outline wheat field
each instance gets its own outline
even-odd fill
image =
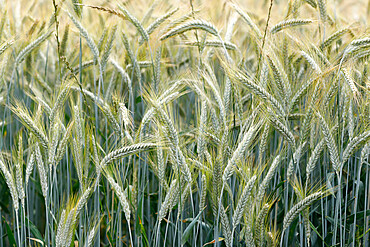
[[[124,246],[266,247],[311,246],[370,246],[370,28],[370,1],[336,0],[125,0],[0,0],[0,213],[0,246],[55,246],[59,247]]]

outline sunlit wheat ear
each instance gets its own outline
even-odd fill
[[[166,32],[167,32],[174,27],[183,23],[189,20],[190,19],[194,19],[194,15],[200,13],[200,10],[193,10],[195,11],[191,11],[184,15],[176,19],[171,22],[161,31]]]
[[[191,183],[186,183],[182,192],[181,193],[181,204],[179,204],[180,209],[177,214],[177,219],[181,219],[180,218],[182,215],[182,211],[184,210],[185,204],[191,192],[192,192]]]
[[[155,69],[154,70],[154,89],[157,93],[158,89],[158,85],[160,84],[161,78],[161,67],[162,51],[162,47],[161,45],[157,48],[156,53],[154,65]]]
[[[218,40],[206,40],[203,45],[206,47],[217,47],[222,48],[224,44],[226,48],[226,49],[231,50],[236,50],[237,48],[238,47],[234,44],[229,42],[222,42]],[[191,41],[187,41],[186,43],[185,41],[185,45],[192,46],[197,46],[201,45],[201,43],[196,41],[190,42]]]
[[[183,33],[190,30],[200,29],[205,31],[216,36],[218,36],[218,32],[215,26],[209,22],[202,20],[192,20],[185,23],[179,25],[170,30],[166,33],[161,36],[160,39],[162,41],[169,38]]]
[[[153,65],[152,61],[137,61],[137,65],[140,69],[144,68],[148,68],[153,66]],[[130,63],[130,65],[129,63],[126,67],[126,70],[128,70],[132,68],[133,66],[134,65]]]
[[[66,211],[64,208],[60,216],[59,221],[57,228],[55,242],[57,247],[58,246],[62,246],[62,236],[64,225],[66,218]]]
[[[72,130],[74,123],[75,122],[71,121],[65,131],[61,140],[60,141],[56,150],[55,158],[54,160],[55,164],[58,164],[63,157],[64,156],[67,144],[72,132]]]
[[[234,30],[235,25],[238,20],[239,14],[237,13],[232,13],[234,14],[230,14],[230,15],[227,26],[226,31],[224,36],[224,40],[225,42],[229,42],[231,41]]]
[[[232,90],[232,85],[231,80],[227,77],[226,76],[225,81],[226,82],[225,86],[223,98],[224,103],[225,107],[225,115],[227,116],[229,114],[230,108],[230,101]]]
[[[76,212],[75,208],[72,208],[69,212],[68,216],[66,218],[64,225],[63,230],[61,233],[60,247],[61,246],[68,246],[68,242],[70,242],[70,236],[74,231],[75,224]]]
[[[289,180],[291,179],[294,172],[294,168],[299,165],[299,163],[302,153],[304,153],[304,149],[307,143],[305,140],[304,142],[300,144],[293,154],[293,159],[291,159],[291,160],[288,167],[287,174],[287,179]]]
[[[49,116],[50,123],[53,125],[56,116],[62,108],[62,107],[64,103],[67,98],[70,91],[70,87],[71,83],[67,83],[67,84],[61,86],[61,89],[56,99],[53,107]]]
[[[309,88],[314,84],[316,80],[308,80],[307,82],[302,85],[294,95],[290,101],[289,106],[289,108],[290,110],[294,108],[299,101],[300,98],[302,98]],[[313,94],[313,96],[317,96],[318,90],[318,85],[316,85],[315,90]],[[313,97],[311,102],[311,106],[312,108],[314,101],[315,103],[317,99],[316,99],[317,97]],[[309,119],[311,118],[306,118]]]
[[[222,204],[221,207],[219,209],[221,222],[221,226],[223,231],[223,235],[225,239],[226,246],[228,247],[232,247],[232,233],[230,228],[230,224],[226,213],[224,208]]]
[[[91,141],[93,148],[93,160],[96,170],[96,175],[97,173],[95,180],[95,185],[94,192],[100,181],[101,171],[100,163],[100,159],[98,153],[97,143],[95,138],[94,135],[91,135]]]
[[[168,187],[168,185],[165,177],[166,165],[164,158],[164,155],[162,147],[159,145],[160,141],[160,137],[158,133],[157,142],[158,140],[157,148],[157,152],[158,170],[158,177],[160,184],[166,188]]]
[[[69,25],[65,25],[67,26],[65,27],[62,39],[60,46],[60,56],[65,56],[67,50],[67,46],[69,35]]]
[[[311,228],[309,220],[309,214],[310,210],[309,205],[305,210],[304,208],[303,215],[304,219],[305,233],[307,244],[308,247],[310,247],[311,243],[310,241],[311,237]]]
[[[123,13],[128,20],[136,27],[140,34],[142,38],[146,41],[150,40],[149,39],[149,36],[147,32],[142,25],[138,20],[138,19],[131,14],[127,9],[120,5],[118,5],[119,8]]]
[[[3,53],[14,44],[14,40],[12,40],[5,42],[0,48],[0,55]]]
[[[256,241],[256,245],[259,247],[260,247],[264,246],[265,242],[264,230],[265,224],[265,219],[270,207],[271,206],[267,203],[263,205],[263,206],[257,217],[255,225],[255,229],[254,233]]]
[[[364,37],[366,38],[357,39],[353,40],[350,44],[352,46],[362,46],[370,44],[370,37]]]
[[[271,165],[267,173],[259,186],[256,198],[256,204],[258,205],[262,200],[266,190],[278,167],[280,163],[281,159],[280,160],[280,155],[277,155]]]
[[[352,139],[347,145],[347,146],[343,153],[342,160],[342,165],[348,160],[353,153],[367,142],[369,141],[370,137],[370,131],[365,131]]]
[[[77,175],[79,182],[80,185],[83,185],[82,174],[82,163],[80,150],[80,144],[76,144],[79,143],[75,140],[78,138],[73,138],[72,143],[72,147],[74,160],[74,164],[76,169]]]
[[[226,124],[226,112],[224,103],[222,99],[220,89],[217,84],[216,79],[211,75],[213,75],[213,71],[209,64],[205,64],[207,63],[204,64],[208,71],[208,74],[204,74],[203,76],[208,85],[211,87],[213,94],[214,92],[216,102],[217,102],[220,112],[221,119],[220,119],[225,126]]]
[[[141,122],[141,131],[143,130],[146,125],[151,121],[154,116],[155,112],[156,114],[156,109],[152,107],[151,109],[150,107],[144,115]],[[159,102],[157,103],[160,105],[166,104],[173,100],[175,100],[180,94],[178,91],[167,96],[162,98],[162,95]],[[142,136],[142,133],[140,133],[140,136]]]
[[[320,46],[321,49],[324,49],[332,44],[339,39],[344,35],[349,32],[350,32],[350,30],[349,28],[346,28],[339,30],[335,32],[331,35],[325,40],[324,40]]]
[[[36,48],[40,46],[41,43],[51,36],[52,32],[53,31],[47,31],[47,32],[38,37],[37,39],[32,42],[19,52],[15,60],[16,64],[20,64],[26,57],[28,55]]]
[[[203,132],[204,134],[207,118],[207,105],[206,101],[202,101],[201,112],[199,127],[199,136],[197,144],[198,146],[198,150],[197,150],[199,158],[200,157],[202,157],[205,147],[205,142]]]
[[[322,118],[321,114],[317,113],[317,114],[319,118],[321,127],[327,147],[329,151],[329,157],[335,171],[339,171],[340,167],[340,163],[339,158],[337,146],[334,140],[334,138],[329,128],[327,123],[323,117]]]
[[[262,158],[264,154],[267,149],[267,145],[268,136],[270,131],[270,127],[269,123],[266,123],[263,130],[259,147],[259,161],[262,162]]]
[[[89,198],[90,197],[92,192],[92,188],[90,187],[88,187],[84,192],[80,198],[76,206],[76,213],[79,214],[80,212],[87,203]]]
[[[135,55],[132,49],[131,48],[128,37],[127,36],[123,31],[121,34],[121,35],[123,43],[130,59],[132,64],[133,64],[134,70],[137,77],[138,81],[141,81],[141,75],[140,66],[139,66]]]
[[[349,117],[348,118],[348,128],[349,140],[351,140],[353,139],[354,131],[354,119],[353,108],[354,110],[353,105],[354,107],[353,102],[352,98],[351,98],[349,103],[348,106],[348,113],[347,113]]]
[[[22,207],[24,208],[24,204],[25,194],[23,180],[23,143],[22,132],[19,133],[18,142],[17,159],[15,162],[15,177],[16,185],[18,193],[19,200],[21,200]]]
[[[284,29],[293,27],[305,25],[310,24],[314,21],[313,20],[307,19],[289,19],[291,20],[287,20],[280,22],[271,28],[270,31],[273,35],[274,34]]]
[[[137,144],[133,144],[133,145],[120,148],[117,149],[109,153],[101,160],[100,164],[101,168],[114,161],[114,160],[122,158],[128,155],[133,154],[138,152],[143,151],[156,147],[156,144],[154,143],[139,143]]]
[[[352,92],[355,99],[357,99],[359,96],[359,92],[356,85],[354,80],[350,75],[350,73],[346,70],[348,69],[342,69],[342,74],[346,82],[350,88]]]
[[[49,142],[46,136],[44,131],[40,128],[39,127],[35,120],[31,117],[27,109],[19,103],[16,103],[15,106],[11,106],[10,109],[17,115],[20,120],[36,137],[40,142],[43,148],[46,150],[48,149],[48,142]]]
[[[111,59],[110,60],[110,61],[113,65],[118,71],[121,75],[124,81],[126,82],[129,89],[131,95],[133,93],[132,90],[132,85],[130,77],[127,73],[115,60]]]
[[[324,137],[315,147],[314,151],[312,152],[307,164],[306,168],[307,180],[308,181],[310,177],[312,172],[314,171],[318,160],[319,160],[321,152],[324,149],[325,143],[326,145]]]
[[[57,229],[55,241],[56,246],[61,247],[68,246],[68,241],[70,231],[71,232],[73,232],[74,226],[74,220],[76,216],[74,205],[74,198],[72,198],[72,199],[67,206],[66,209],[63,209],[62,213],[61,213]]]
[[[246,246],[253,247],[255,247],[255,242],[254,240],[252,231],[250,226],[247,224],[245,227],[245,229],[244,238],[246,242]]]
[[[310,5],[314,8],[315,8],[316,10],[317,6],[316,0],[305,0],[303,1]]]
[[[294,148],[295,146],[295,139],[293,134],[288,128],[280,119],[276,118],[272,112],[270,110],[270,119],[269,119],[271,124],[284,138],[291,146],[291,148]]]
[[[174,205],[178,198],[177,193],[179,189],[178,187],[178,183],[176,179],[173,179],[168,190],[164,200],[158,213],[158,222],[160,223],[167,214],[168,210],[169,210],[171,205]]]
[[[107,12],[107,13],[115,15],[123,19],[128,19],[123,14],[114,9],[112,9],[107,7],[99,6],[87,5],[83,5],[84,7],[88,7],[94,9],[98,9],[96,10]]]
[[[319,65],[316,62],[310,55],[303,51],[301,51],[301,55],[305,58],[312,68],[314,70],[319,74],[322,72]]]
[[[370,150],[370,142],[368,142],[363,148],[361,152],[361,156],[360,159],[362,165],[365,161],[365,160],[367,161],[369,160]]]
[[[126,107],[124,103],[120,102],[118,106],[119,106],[119,111],[118,115],[120,123],[122,124],[123,122],[123,126],[124,132],[128,140],[129,140],[133,145],[134,141],[130,133],[132,131],[133,125],[133,121],[131,118],[130,112],[129,111]]]
[[[98,233],[98,228],[100,224],[99,222],[93,225],[88,233],[88,237],[86,245],[88,247],[92,247],[95,242],[97,231]]]
[[[168,12],[162,16],[159,17],[154,21],[146,28],[146,33],[147,31],[148,35],[152,34],[161,24],[169,18],[176,12],[178,11],[178,8],[176,8]],[[139,44],[141,45],[144,41],[142,37],[140,37]]]
[[[131,213],[129,203],[120,185],[114,181],[113,177],[109,175],[107,175],[107,179],[110,184],[117,195],[120,203],[121,203],[125,216],[126,219],[129,225],[129,223],[131,217]]]
[[[80,1],[78,0],[72,0],[73,9],[77,16],[80,17],[81,17],[82,13],[82,6],[80,5]]]
[[[313,194],[308,196],[299,202],[291,208],[285,216],[284,218],[283,227],[283,231],[288,228],[293,221],[298,215],[301,212],[306,208],[311,205],[314,201],[324,196],[324,193],[322,192],[317,192]]]
[[[25,187],[27,188],[28,183],[34,167],[35,165],[35,152],[32,152],[29,159],[26,167],[25,178]]]
[[[96,62],[99,62],[99,51],[95,44],[93,40],[89,35],[87,31],[81,24],[81,23],[74,18],[73,15],[68,12],[67,12],[70,18],[75,25],[79,30],[81,34],[85,39],[87,43],[93,54],[95,63]]]
[[[117,134],[122,136],[122,132],[119,124],[113,114],[111,110],[109,105],[101,98],[97,98],[95,94],[85,89],[82,89],[83,94],[95,102],[106,116],[108,120],[112,126],[113,129]],[[80,88],[79,87],[71,86],[71,90],[79,92],[81,92]]]
[[[73,213],[72,215],[70,212],[70,214],[72,218],[71,223],[69,225],[68,232],[67,230],[65,237],[66,235],[65,241],[66,245],[64,246],[70,246],[72,241],[73,236],[76,229],[76,224],[78,216],[78,213],[75,207],[72,211]]]
[[[268,55],[266,56],[267,60],[272,70],[275,82],[277,85],[277,90],[279,93],[280,98],[285,102],[284,105],[287,105],[288,103],[288,99],[290,98],[291,92],[290,86],[283,76],[283,71],[279,68],[277,63]]]
[[[165,128],[166,134],[166,138],[170,141],[171,145],[171,147],[174,153],[179,144],[179,139],[177,131],[172,121],[166,112],[162,107],[160,107],[156,109],[158,116],[159,119]]]
[[[15,211],[18,211],[19,207],[19,205],[17,189],[13,175],[10,172],[8,168],[5,164],[2,159],[2,157],[0,157],[0,169],[4,176],[5,177],[5,181],[10,191],[10,193],[13,203],[13,207]]]
[[[262,99],[266,100],[271,103],[271,104],[276,110],[279,114],[284,115],[285,111],[283,106],[269,93],[263,88],[252,81],[235,68],[232,68],[225,64],[224,68],[230,79],[234,80],[240,83],[247,88],[253,93],[255,94]]]
[[[129,110],[127,108],[123,102],[119,103],[119,111],[120,109],[119,116],[120,120],[122,121],[125,127],[125,129],[127,129],[131,130],[133,126],[133,120],[131,118]]]
[[[257,129],[257,128],[253,126],[250,130],[248,130],[241,141],[240,142],[237,148],[234,152],[231,158],[228,162],[223,174],[222,178],[224,183],[226,183],[229,179],[232,176],[235,164],[242,156],[246,149],[250,144],[254,136]]]
[[[311,44],[311,48],[312,50],[317,56],[320,60],[320,62],[324,64],[325,65],[330,65],[331,63],[328,58],[320,49],[315,46],[317,45]]]
[[[206,174],[202,174],[201,181],[201,192],[200,196],[199,211],[203,210],[205,207],[206,203],[207,187],[207,179],[205,175]]]
[[[182,176],[184,177],[182,179],[189,183],[191,183],[192,179],[192,174],[190,169],[187,163],[183,153],[180,148],[181,147],[177,146],[176,150],[177,151],[173,150],[174,152],[171,153],[171,158],[174,164],[177,164],[179,167],[181,172],[182,173],[177,175]]]
[[[262,37],[262,34],[260,30],[257,26],[252,20],[249,16],[249,15],[245,13],[242,9],[235,4],[231,4],[231,5],[238,13],[246,22],[251,28],[253,30],[257,37],[258,38]]]
[[[327,19],[326,1],[327,0],[317,0],[320,14],[321,21],[325,23]]]
[[[100,53],[102,51],[107,40],[108,34],[108,28],[106,27],[104,27],[103,31],[102,31],[99,39],[97,45],[97,47]]]
[[[115,39],[117,29],[117,25],[114,25],[112,28],[111,32],[109,36],[105,46],[104,48],[104,52],[101,58],[101,68],[103,72],[105,71],[107,62],[108,62],[108,59],[112,51],[113,47],[113,43]]]
[[[75,133],[77,138],[78,148],[78,152],[82,152],[82,146],[84,142],[84,125],[82,116],[80,106],[76,105],[73,107],[74,119],[75,129]]]
[[[254,186],[257,178],[256,174],[255,176],[251,177],[248,182],[245,186],[240,197],[236,208],[234,212],[232,223],[233,223],[233,227],[232,230],[234,231],[236,227],[240,224],[240,221],[243,215],[245,210],[246,210],[246,206],[249,199],[249,197]]]
[[[43,196],[45,196],[44,197],[46,201],[48,190],[48,184],[47,171],[46,171],[42,155],[38,144],[36,144],[35,156],[36,156],[37,167],[39,174],[40,178],[40,182]]]

